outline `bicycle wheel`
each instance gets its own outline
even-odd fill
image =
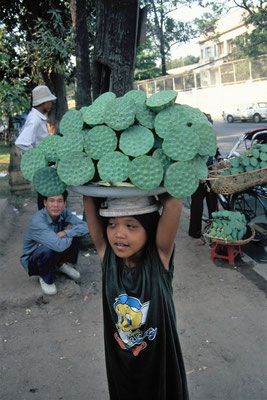
[[[254,228],[256,233],[255,234],[254,241],[258,241],[263,240],[267,238],[267,202],[255,193],[253,192],[241,192],[233,195],[231,201],[231,207],[233,211],[238,211],[244,214],[247,220]]]

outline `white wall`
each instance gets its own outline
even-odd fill
[[[242,104],[257,101],[267,101],[267,80],[263,80],[259,81],[249,81],[245,83],[231,85],[222,85],[210,88],[194,89],[192,91],[178,92],[177,102],[183,104],[187,104],[191,106],[200,108],[203,112],[207,112],[211,114],[213,118],[221,118],[222,112],[225,109],[237,104]]]

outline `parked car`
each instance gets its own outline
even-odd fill
[[[204,114],[207,118],[211,124],[213,124],[213,120],[211,115],[212,114],[208,113],[203,112]]]
[[[232,110],[223,111],[222,115],[225,121],[229,123],[231,123],[235,121],[252,121],[256,123],[260,123],[263,120],[267,120],[267,102],[253,102],[255,103],[251,103],[243,105],[239,105],[231,109]]]

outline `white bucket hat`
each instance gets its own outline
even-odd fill
[[[150,213],[157,211],[161,208],[160,203],[156,200],[154,196],[148,196],[144,197],[139,197],[117,198],[112,198],[108,197],[101,205],[99,212],[100,215],[104,217],[115,217],[133,215],[138,215]]]
[[[48,101],[51,101],[56,100],[56,96],[53,95],[47,86],[41,85],[36,87],[32,90],[32,104],[33,106],[37,106]]]

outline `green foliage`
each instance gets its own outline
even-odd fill
[[[156,62],[159,58],[160,54],[156,47],[149,38],[145,43],[137,48],[134,79],[137,80],[142,80],[155,78],[161,75],[161,69],[157,66]]]
[[[171,47],[175,44],[180,43],[184,43],[196,36],[196,31],[191,23],[180,21],[170,17],[170,13],[176,10],[184,4],[184,1],[170,0],[171,1],[153,0],[143,0],[142,4],[148,7],[147,32],[147,36],[152,38],[153,43],[160,55],[162,71],[162,75],[166,75],[166,62],[170,54]],[[186,2],[186,5],[190,7],[192,0]]]
[[[167,69],[172,69],[182,67],[187,65],[191,65],[199,62],[199,57],[193,56],[194,55],[189,55],[185,57],[180,57],[179,59],[175,59],[168,62],[166,64]]]

